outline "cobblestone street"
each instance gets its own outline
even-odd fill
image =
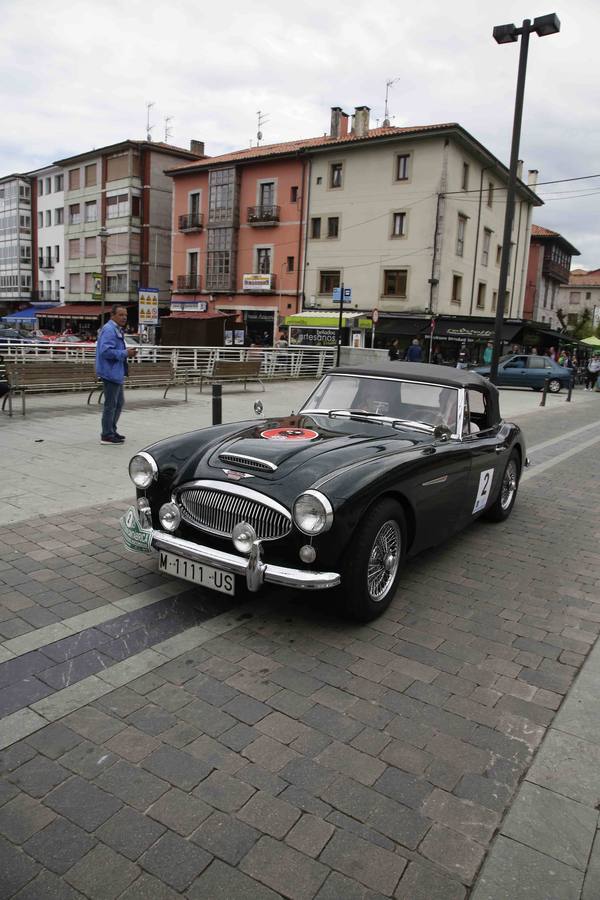
[[[526,897],[592,900],[600,889],[597,782],[587,773],[600,764],[600,711],[585,672],[600,670],[593,650],[600,628],[600,561],[598,517],[599,397],[578,395],[579,404],[541,411],[532,407],[515,417],[525,433],[533,466],[524,475],[514,513],[504,525],[479,522],[447,544],[409,561],[396,597],[384,616],[367,626],[350,625],[329,609],[326,593],[312,597],[275,590],[248,602],[206,594],[157,574],[154,559],[125,551],[116,525],[128,502],[117,501],[13,522],[0,531],[0,898],[75,900],[286,898],[293,900],[452,900]],[[586,735],[568,700],[573,689],[589,723]],[[561,772],[567,742],[571,751],[570,773]]]

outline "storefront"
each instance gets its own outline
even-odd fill
[[[452,363],[456,361],[461,348],[466,348],[468,360],[471,364],[483,362],[483,353],[488,342],[493,341],[495,336],[495,320],[491,318],[463,318],[439,316],[428,322],[421,335],[424,342],[427,357],[431,348],[432,355],[437,352],[441,354],[445,361]],[[502,344],[501,353],[508,352],[513,344],[520,344],[523,327],[522,320],[504,320],[501,334]]]
[[[333,312],[329,314],[325,311],[307,310],[305,312],[285,317],[284,323],[288,331],[288,339],[290,346],[336,347],[337,343],[337,337],[339,321],[339,313]],[[373,324],[371,318],[367,318],[364,313],[356,312],[345,312],[342,317],[342,345],[360,348],[370,345],[370,337]]]

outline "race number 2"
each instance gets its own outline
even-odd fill
[[[484,509],[487,504],[490,494],[494,472],[493,468],[481,472],[479,481],[478,490],[473,510],[473,514],[474,514]]]

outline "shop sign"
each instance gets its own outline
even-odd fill
[[[289,345],[308,345],[330,347],[336,346],[337,340],[337,329],[333,328],[311,327],[293,325],[289,327]]]
[[[171,301],[170,308],[171,312],[183,312],[187,311],[200,312],[206,312],[208,309],[208,301],[204,300],[195,300],[193,301]]]
[[[449,338],[458,340],[465,339],[475,340],[480,339],[488,339],[492,337],[494,333],[492,329],[472,329],[463,327],[463,328],[447,328],[447,334]]]
[[[139,288],[138,293],[138,321],[140,325],[154,325],[158,324],[158,289],[146,288]]]
[[[243,274],[243,291],[255,292],[268,291],[272,290],[272,273],[255,273],[251,274]]]

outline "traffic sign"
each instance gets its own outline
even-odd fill
[[[378,309],[374,309],[372,312],[371,318],[374,326],[375,325],[376,325],[378,321],[379,317],[379,313]]]
[[[342,287],[333,288],[332,299],[335,302],[340,302],[347,303],[351,302],[352,298],[352,289],[343,287],[343,299],[342,296]]]

